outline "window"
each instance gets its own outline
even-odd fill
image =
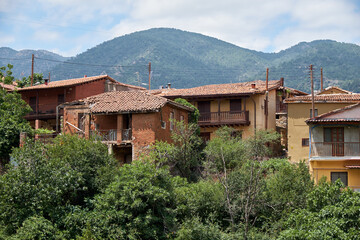
[[[231,99],[230,102],[230,112],[240,112],[241,110],[241,99]]]
[[[36,112],[37,98],[35,97],[30,97],[29,102],[29,104],[33,111],[33,113]]]
[[[58,97],[58,105],[59,105],[65,102],[65,98],[64,94],[59,94]]]
[[[184,121],[184,116],[182,114],[180,117],[180,121]]]
[[[346,172],[331,172],[331,182],[335,182],[338,178],[339,179],[343,182],[345,186],[348,186],[348,173]]]
[[[199,134],[201,135],[200,136],[205,143],[209,141],[210,139],[210,132],[203,132]]]
[[[84,131],[85,127],[84,129],[85,125],[85,117],[84,113],[79,113],[78,116],[78,128]]]
[[[165,121],[161,121],[161,125],[162,129],[166,129],[166,122]]]
[[[309,138],[302,138],[302,146],[304,147],[305,146],[309,146]]]
[[[231,136],[234,138],[237,138],[242,139],[242,131],[240,130],[236,130],[231,132]]]
[[[170,112],[170,130],[173,130],[174,128],[174,112]]]
[[[316,109],[314,110],[315,114],[315,117],[318,116],[318,109]],[[312,109],[310,109],[310,118],[312,118]]]

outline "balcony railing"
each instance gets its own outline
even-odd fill
[[[95,130],[90,132],[92,137],[93,137],[98,140],[103,141],[110,142],[125,141],[130,141],[132,138],[132,130],[130,129],[111,129],[109,130]],[[121,139],[118,139],[118,136],[121,136]]]
[[[360,157],[360,142],[312,142],[311,145],[311,150],[310,157],[322,157],[320,158],[327,157],[353,157],[357,156]]]
[[[229,124],[241,124],[248,125],[249,123],[249,112],[247,111],[240,111],[232,112],[228,111],[225,111],[221,112],[214,112],[202,113],[200,114],[199,123],[201,125],[210,125]]]
[[[56,107],[59,105],[55,104],[41,104],[37,105],[30,105],[30,106],[32,109],[32,111],[28,114],[25,116],[25,118],[31,120],[29,119],[40,117],[52,117],[56,116]],[[59,109],[59,114],[62,115],[63,113],[63,109]]]

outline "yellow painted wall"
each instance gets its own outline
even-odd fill
[[[344,161],[311,161],[310,164],[310,172],[311,172],[315,182],[316,184],[322,177],[326,177],[327,181],[331,181],[331,172],[347,172],[348,174],[348,186],[354,189],[360,189],[360,169],[347,169],[345,166]]]
[[[252,96],[249,98],[243,99],[242,106],[243,111],[244,109],[244,103],[246,106],[246,110],[249,111],[249,116],[250,126],[238,126],[232,127],[237,130],[241,130],[244,132],[242,133],[243,139],[253,135],[254,131],[254,101],[256,105],[256,129],[265,129],[265,121],[264,104],[265,94],[257,94]],[[276,130],[276,90],[269,91],[269,100],[268,123],[268,129]],[[221,99],[220,104],[220,111],[230,111],[230,99]],[[201,132],[210,132],[210,139],[215,136],[214,132],[219,128],[217,127],[201,127]],[[210,106],[211,112],[218,112],[218,100],[210,100],[211,104]],[[192,103],[197,107],[197,102],[193,102]]]
[[[299,162],[301,160],[309,158],[309,147],[302,147],[302,138],[309,138],[309,126],[305,122],[310,116],[311,103],[289,103],[288,106],[288,155],[291,161],[295,162]],[[351,105],[351,103],[315,103],[315,109],[318,109],[318,115],[328,112],[335,109],[341,108],[348,105]]]

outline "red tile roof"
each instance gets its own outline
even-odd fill
[[[57,81],[53,81],[47,84],[34,85],[29,87],[21,88],[17,89],[20,91],[24,91],[38,89],[45,89],[63,87],[68,87],[82,84],[104,79],[110,80],[112,82],[120,85],[125,86],[136,89],[142,90],[146,90],[145,88],[126,84],[118,82],[114,79],[107,75],[100,75],[98,76],[86,77],[80,78],[63,80]]]
[[[1,82],[0,83],[0,88],[3,88],[7,90],[11,91],[15,90],[16,86],[12,84],[5,84]]]
[[[193,111],[191,108],[181,105],[163,97],[153,95],[147,92],[143,91],[115,91],[111,92],[108,92],[86,98],[75,102],[76,103],[84,103],[88,105],[92,113],[114,113],[137,112],[152,112],[160,110],[164,105],[168,103],[176,107],[184,109],[189,111]]]
[[[211,97],[227,95],[247,95],[259,93],[264,93],[266,89],[265,88],[265,81],[258,80],[256,81],[250,82],[234,83],[222,84],[208,85],[202,86],[186,89],[172,89],[163,91],[157,95],[171,98],[180,97],[190,98],[193,97],[204,97],[208,96]],[[274,81],[269,81],[268,86],[269,90],[279,88],[281,84],[281,80],[272,80]],[[255,88],[252,88],[252,84],[255,84]]]
[[[310,123],[327,122],[359,122],[360,120],[360,109],[358,109],[355,113],[355,117],[353,112],[352,114],[347,113],[347,116],[339,118],[333,117],[331,119],[331,116],[336,114],[344,112],[349,110],[354,109],[360,106],[360,103],[359,103],[351,105],[345,107],[333,110],[310,119],[306,120],[306,123]]]
[[[324,90],[319,93],[318,94],[318,95],[325,94],[334,94],[331,92],[338,92],[344,94],[352,94],[352,92],[345,90],[335,86],[331,86],[324,89]]]
[[[316,103],[325,103],[329,102],[333,103],[342,102],[355,103],[360,102],[360,94],[323,94],[321,95],[316,95],[315,94],[314,99]],[[286,99],[285,98],[285,103],[311,103],[311,95],[307,95],[305,96],[299,96]]]

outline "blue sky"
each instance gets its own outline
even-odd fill
[[[137,31],[158,27],[168,27],[205,34],[232,43],[241,47],[267,52],[276,52],[287,48],[300,42],[321,39],[330,39],[342,42],[354,43],[360,45],[360,0],[213,0],[65,0],[31,0],[27,1],[9,0],[0,0],[0,47],[10,47],[17,50],[28,49],[43,49],[55,52],[64,56],[74,56],[107,40]]]

